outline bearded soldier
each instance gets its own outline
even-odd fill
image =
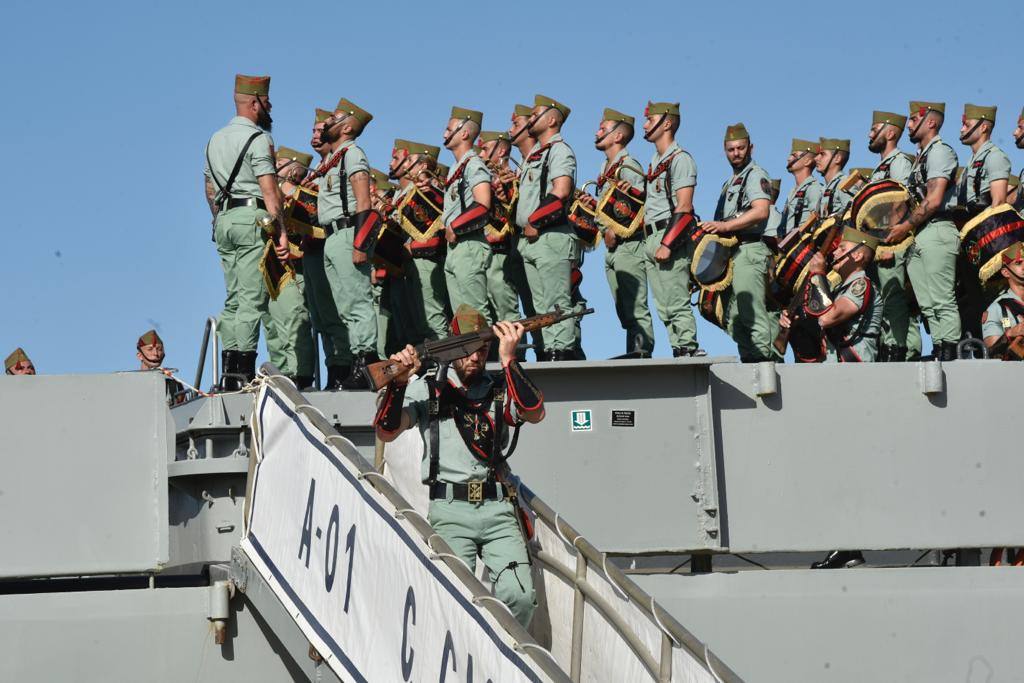
[[[609,226],[602,226],[606,250],[605,272],[620,323],[626,334],[625,352],[649,356],[654,350],[654,334],[652,318],[648,305],[648,286],[650,265],[644,247],[646,234],[641,225],[630,236],[620,237]],[[645,196],[645,176],[642,166],[629,153],[626,147],[634,136],[634,117],[606,107],[595,138],[595,147],[604,153],[606,159],[602,166],[597,183],[598,196],[603,198],[611,189],[611,184],[615,183],[642,201]]]
[[[725,153],[734,173],[723,185],[715,213],[715,220],[701,224],[704,230],[713,234],[736,236],[740,242],[733,264],[734,272],[729,301],[725,313],[727,330],[737,344],[742,362],[757,362],[777,359],[773,344],[777,319],[773,320],[766,307],[766,285],[771,252],[762,238],[768,220],[771,197],[771,183],[768,173],[752,160],[753,146],[746,128],[741,122],[727,127],[724,143]]]
[[[529,125],[530,135],[538,140],[524,161],[520,178],[520,195],[516,212],[516,223],[523,230],[519,245],[534,306],[542,311],[569,310],[572,306],[572,271],[579,258],[579,242],[567,218],[567,209],[575,190],[576,159],[573,150],[562,138],[560,131],[570,112],[568,107],[549,97],[537,94]],[[571,318],[544,329],[542,336],[544,357],[553,360],[573,360],[577,358],[576,322]]]
[[[478,553],[487,567],[495,595],[505,603],[523,627],[529,624],[535,605],[529,555],[519,524],[515,491],[508,483],[508,473],[502,452],[507,428],[541,421],[544,416],[543,396],[516,359],[516,350],[524,331],[521,323],[501,321],[494,325],[502,374],[493,376],[484,370],[489,344],[454,363],[454,373],[445,366],[439,378],[429,374],[409,383],[410,376],[421,371],[421,361],[412,345],[390,358],[402,363],[405,370],[390,383],[383,395],[374,422],[378,438],[389,443],[405,430],[418,427],[424,444],[422,480],[429,490],[430,503],[428,519],[435,530],[470,567],[475,570]],[[480,313],[463,306],[456,312],[451,326],[454,334],[477,332],[486,328],[486,321]]]
[[[795,185],[788,196],[783,215],[783,224],[786,233],[801,227],[813,212],[818,212],[823,192],[821,185],[814,176],[815,161],[819,148],[819,143],[793,138],[786,168],[794,177]]]
[[[1021,187],[1024,182],[1024,169],[1022,169],[1016,184],[1015,195],[1013,205],[1019,211],[1024,211],[1024,191]],[[1023,107],[1013,134],[1015,141],[1015,146],[1019,149],[1024,149],[1024,109]]]
[[[254,377],[261,316],[267,310],[268,294],[259,269],[264,247],[264,222],[272,226],[277,255],[283,262],[289,255],[288,241],[283,219],[281,194],[277,184],[273,141],[269,134],[272,124],[269,94],[270,77],[236,75],[234,93],[236,115],[225,127],[213,134],[206,148],[205,183],[206,196],[214,221],[214,237],[224,273],[227,292],[223,311],[219,318],[217,328],[222,343],[222,390],[236,390]]]
[[[436,176],[439,147],[401,139],[395,139],[388,175],[400,184],[393,203],[398,209],[393,219],[400,222],[409,239],[406,246],[411,256],[405,267],[406,289],[411,320],[409,326],[410,337],[409,342],[414,343],[442,338],[447,335],[449,316],[447,288],[444,271],[446,248],[440,221],[440,210],[443,206],[443,189],[437,185]],[[430,180],[417,190],[416,179]]]
[[[34,365],[22,348],[18,347],[10,354],[5,358],[5,374],[10,375],[36,375],[36,370]]]
[[[905,250],[876,256],[875,263],[882,308],[882,322],[878,362],[899,362],[919,359],[921,351],[920,326],[918,316],[912,312],[906,289],[906,266],[907,252]],[[871,181],[891,179],[908,186],[914,157],[898,149],[898,142],[902,135],[908,118],[892,112],[874,111],[868,138],[868,148],[879,155],[880,161],[869,177]]]
[[[347,331],[339,316],[324,266],[324,239],[308,236],[302,242],[302,265],[307,303],[311,323],[322,339],[327,378],[324,388],[329,391],[335,391],[341,388],[341,382],[350,375],[352,360]],[[328,156],[331,151],[331,145],[323,140],[321,135],[326,122],[332,115],[331,111],[317,108],[310,145],[320,157],[320,165],[302,182],[303,186],[316,188],[319,193],[330,163]]]
[[[908,273],[922,313],[927,321],[933,344],[935,359],[950,361],[955,359],[961,334],[961,323],[954,290],[956,267],[960,239],[950,211],[955,192],[954,184],[957,166],[956,152],[938,136],[944,119],[944,103],[911,102],[908,130],[911,140],[917,144],[920,150],[911,170],[909,188],[918,198],[919,204],[909,217],[891,230],[886,242],[898,245],[913,231],[916,239],[908,248]]]
[[[443,220],[448,248],[445,264],[445,275],[450,304],[453,311],[464,303],[478,311],[488,310],[488,271],[491,262],[492,252],[485,235],[485,228],[490,224],[493,195],[490,170],[472,147],[482,126],[482,112],[453,106],[444,135],[444,146],[452,152],[456,160],[446,179]]]
[[[363,370],[367,364],[377,361],[377,324],[374,310],[370,263],[368,258],[369,244],[379,228],[380,217],[371,207],[369,166],[365,154],[355,143],[373,116],[345,98],[341,97],[332,116],[326,123],[320,137],[330,145],[331,155],[318,198],[318,219],[327,236],[324,247],[324,265],[337,311],[346,329],[353,361],[349,376],[339,384],[342,389],[351,390],[368,388]]]
[[[815,160],[816,170],[821,173],[825,181],[821,199],[817,211],[822,218],[837,215],[842,216],[854,196],[840,187],[843,177],[843,171],[849,159],[850,153],[850,140],[844,139],[820,138],[819,147]]]

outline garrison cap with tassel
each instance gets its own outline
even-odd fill
[[[452,106],[450,119],[466,120],[470,121],[482,127],[483,113],[481,112],[456,106]]]
[[[963,120],[985,120],[995,124],[996,116],[997,107],[993,106],[982,106],[971,104],[964,104]]]
[[[252,76],[237,74],[235,78],[235,87],[234,92],[238,94],[261,96],[268,96],[271,76]]]
[[[610,108],[605,108],[602,117],[602,121],[612,121],[620,123],[624,123],[632,127],[635,125],[635,118],[631,116]]]
[[[21,362],[31,362],[27,355],[22,348],[18,347],[10,354],[5,358],[5,371],[9,371]]]
[[[478,332],[487,328],[487,321],[481,313],[467,304],[461,304],[455,312],[451,324],[452,333],[456,335]]]
[[[877,249],[880,243],[880,238],[852,227],[844,227],[842,235],[842,240],[864,245],[873,250]]]
[[[1024,261],[1024,243],[1018,242],[1003,250],[1001,257],[1003,264],[1007,264]]]
[[[163,341],[155,330],[151,329],[139,337],[137,343],[137,348],[140,348],[144,346],[151,346],[159,343],[159,344],[163,345]]]
[[[569,116],[571,109],[567,106],[554,99],[540,94],[536,94],[534,100],[534,107],[548,107],[556,109],[562,116],[563,120],[566,120]]]
[[[725,142],[747,139],[749,140],[750,136],[743,122],[727,126],[724,139]]]
[[[795,152],[808,153],[817,153],[819,149],[819,143],[803,139],[793,138],[791,146],[791,153]]]
[[[518,117],[528,117],[532,116],[533,111],[531,107],[527,105],[523,104],[514,104],[514,115]]]
[[[337,104],[335,110],[336,113],[344,113],[353,117],[364,126],[368,124],[374,118],[371,114],[346,98],[341,98]]]
[[[680,116],[680,106],[678,102],[674,103],[670,102],[653,102],[649,101],[644,112],[645,116],[652,116],[665,115]]]
[[[309,168],[313,160],[313,155],[301,152],[288,147],[283,146],[276,149],[276,155],[277,159],[287,159],[296,163],[305,168]]]
[[[820,149],[824,151],[839,151],[850,152],[851,141],[847,139],[820,138],[819,143]]]
[[[945,103],[918,101],[911,101],[909,112],[911,116],[916,114],[922,116],[929,112],[935,112],[944,116],[945,112]]]
[[[872,124],[876,124],[881,123],[895,126],[901,130],[904,129],[907,121],[907,117],[895,113],[875,110],[873,113]]]
[[[509,141],[510,137],[506,131],[481,131],[479,137],[479,141],[481,144],[494,141]]]
[[[372,181],[376,186],[379,191],[386,192],[394,189],[397,187],[388,179],[388,175],[375,168],[371,168],[370,173]]]
[[[332,112],[318,107],[315,110],[315,123],[321,123],[327,120],[332,114]]]

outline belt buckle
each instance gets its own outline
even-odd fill
[[[475,503],[483,502],[483,481],[468,481],[468,502]]]

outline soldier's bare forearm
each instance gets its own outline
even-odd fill
[[[204,177],[205,195],[212,215],[215,219],[219,211],[219,207],[216,202],[216,190],[209,178]]]
[[[928,181],[926,195],[919,205],[911,214],[907,221],[915,229],[923,225],[932,218],[941,206],[947,183],[947,179],[933,179]]]

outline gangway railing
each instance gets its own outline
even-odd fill
[[[575,683],[582,680],[582,654],[592,650],[584,641],[586,608],[588,604],[597,610],[637,656],[653,680],[666,683],[673,680],[673,651],[679,647],[687,652],[720,683],[740,683],[742,679],[723,662],[702,642],[616,566],[608,561],[608,555],[597,548],[526,486],[520,482],[518,490],[520,498],[535,516],[540,528],[546,527],[551,533],[546,540],[560,542],[565,553],[556,553],[551,548],[535,547],[531,552],[536,562],[570,586],[574,592],[571,623],[570,678]],[[649,625],[660,631],[660,649],[655,653],[627,620],[626,616],[603,594],[594,578],[595,572],[603,573],[615,595],[629,603],[649,620]],[[558,555],[575,559],[571,564]]]
[[[220,379],[220,366],[219,339],[217,333],[217,320],[213,317],[208,317],[205,322],[193,386],[200,390],[206,362],[207,351],[212,340],[213,351],[212,360],[213,386],[219,385]]]

